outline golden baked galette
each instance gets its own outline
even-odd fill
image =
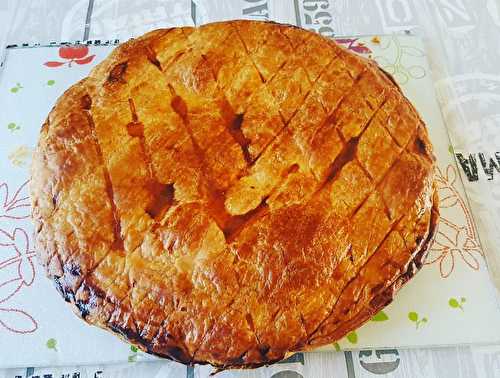
[[[332,343],[362,324],[390,302],[399,288],[420,270],[438,219],[434,174],[435,161],[425,124],[392,79],[372,61],[359,57],[328,39],[295,27],[266,22],[234,21],[202,26],[157,30],[119,46],[85,78],[62,94],[42,127],[33,163],[31,189],[38,256],[51,280],[76,313],[87,322],[112,331],[147,352],[188,364],[209,363],[219,368],[260,366],[277,361],[294,352]]]

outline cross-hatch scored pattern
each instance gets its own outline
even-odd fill
[[[55,106],[42,130],[33,168],[33,204],[41,259],[65,299],[89,322],[113,330],[145,350],[186,363],[207,362],[219,366],[256,366],[282,359],[288,352],[332,342],[367,320],[389,302],[398,288],[418,271],[436,222],[432,148],[421,119],[388,76],[372,63],[315,34],[289,26],[239,20],[200,27],[157,30],[117,48],[90,76],[68,90]]]

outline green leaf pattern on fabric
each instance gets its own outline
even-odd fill
[[[346,335],[347,340],[351,343],[354,344],[356,344],[358,340],[358,336],[356,332],[354,330]]]
[[[386,313],[382,310],[381,310],[371,318],[372,321],[377,322],[387,321],[389,318]]]
[[[12,93],[16,93],[20,91],[19,90],[23,88],[20,83],[16,83],[16,85],[15,86],[10,88],[10,92]]]
[[[427,317],[424,317],[420,318],[419,314],[416,312],[412,311],[408,313],[408,319],[415,324],[416,329],[420,329],[418,328],[429,321],[428,320]]]
[[[14,133],[15,131],[20,130],[20,126],[13,122],[11,122],[7,125],[7,129],[11,132]]]
[[[46,345],[47,348],[52,350],[57,351],[57,343],[56,339],[52,338],[51,338],[47,340]]]
[[[448,303],[451,308],[458,309],[464,311],[464,309],[463,307],[466,301],[466,298],[464,297],[459,298],[459,299],[453,297],[449,299]]]
[[[131,353],[128,357],[128,362],[136,362],[139,350],[136,346],[132,345],[130,345],[130,349]]]

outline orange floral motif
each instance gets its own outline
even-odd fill
[[[444,173],[437,167],[436,180],[440,201],[440,220],[436,234],[432,244],[425,264],[438,264],[440,273],[442,278],[448,278],[455,269],[456,260],[460,259],[473,270],[479,270],[480,266],[480,258],[484,256],[479,243],[472,216],[465,201],[460,193],[454,186],[457,179],[457,175],[456,168],[450,164],[447,167]]]
[[[366,46],[363,42],[358,42],[359,38],[335,38],[335,41],[340,44],[345,46],[346,48],[355,52],[359,54],[367,54],[372,53],[372,50]]]
[[[44,63],[45,66],[53,68],[62,66],[66,64],[70,68],[73,62],[77,63],[78,65],[82,65],[91,63],[95,57],[95,55],[88,55],[89,51],[88,46],[84,45],[78,45],[74,46],[63,46],[59,48],[59,57],[66,61],[49,61]]]

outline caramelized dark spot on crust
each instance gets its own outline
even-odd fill
[[[78,309],[80,311],[80,315],[83,319],[87,319],[86,318],[90,313],[88,302],[77,301],[75,304]]]
[[[144,134],[144,127],[142,123],[138,122],[130,122],[127,126],[127,130],[129,135],[133,137],[135,137],[142,138]]]
[[[244,135],[241,129],[241,127],[243,120],[244,114],[237,114],[234,120],[230,125],[228,129],[231,135],[236,142],[240,145],[245,160],[249,165],[252,161],[249,153],[248,146],[250,145],[250,141]]]
[[[90,110],[92,105],[92,101],[91,97],[87,94],[81,98],[81,106],[83,110]]]
[[[175,95],[171,102],[171,105],[174,110],[184,121],[185,122],[187,122],[187,118],[188,112],[187,104],[185,102],[180,96],[176,95]]]
[[[86,293],[88,297],[85,301],[76,299],[75,303],[80,310],[84,311],[88,314],[96,307],[98,302],[106,299],[106,294],[100,289],[95,286],[88,283],[84,279],[82,286]]]
[[[183,349],[182,349],[178,347],[170,347],[168,351],[169,352],[169,356],[171,356],[174,360],[186,363],[186,355]]]
[[[264,358],[266,356],[270,349],[270,346],[266,344],[262,344],[261,346],[260,344],[258,348],[260,353]]]
[[[157,58],[155,53],[151,47],[150,46],[146,46],[146,54],[148,61],[152,63],[155,66],[161,71],[162,71],[161,63],[160,62]]]
[[[166,185],[155,182],[150,185],[149,190],[152,195],[153,199],[145,211],[152,218],[157,221],[161,220],[171,206],[175,203],[174,186],[173,184],[166,184]]]
[[[82,272],[81,273],[81,269],[78,265],[72,264],[71,264],[69,269],[69,273],[74,276],[77,277],[81,276]]]
[[[53,281],[57,291],[59,292],[66,302],[72,302],[74,299],[74,295],[70,292],[65,289],[61,280],[61,277],[53,276]]]
[[[357,136],[346,143],[340,153],[335,159],[328,169],[324,185],[328,184],[330,182],[335,180],[338,175],[340,171],[344,166],[355,158],[356,154],[357,147],[359,140]]]
[[[128,101],[130,110],[132,117],[132,121],[134,122],[138,122],[138,118],[136,110],[135,104],[132,98],[129,98]]]
[[[138,121],[138,117],[136,111],[135,105],[133,99],[129,98],[128,103],[129,101],[129,106],[132,117],[132,122],[130,122],[127,126],[127,130],[130,136],[140,138],[141,142],[141,146],[145,151],[145,148],[143,144],[144,134],[144,125],[140,122]]]
[[[420,235],[418,235],[415,240],[416,240],[416,245],[419,246],[422,242],[423,241],[423,237]]]
[[[124,241],[121,233],[121,229],[120,218],[118,209],[114,200],[114,192],[111,179],[108,171],[106,169],[104,176],[106,188],[106,192],[110,200],[113,217],[113,225],[114,241],[112,247],[117,250],[124,250]]]
[[[43,124],[41,128],[41,132],[43,133],[47,133],[49,129],[49,120],[47,119]]]
[[[251,332],[255,332],[255,328],[254,323],[252,317],[250,313],[247,313],[245,317],[246,320],[249,326],[249,328],[253,331]]]
[[[385,292],[382,293],[377,295],[373,297],[370,301],[370,305],[374,308],[381,308],[385,307],[391,303],[393,299],[393,295]]]
[[[291,166],[290,167],[287,172],[286,171],[285,177],[291,174],[293,174],[299,171],[300,167],[299,165],[295,163]]]
[[[228,362],[230,365],[237,365],[235,366],[242,365],[244,362],[244,357],[248,352],[249,351],[245,351],[239,356],[235,358],[230,359]],[[222,355],[221,357],[223,357]]]
[[[376,285],[370,289],[370,290],[372,294],[376,294],[380,292],[381,290],[385,288],[385,285],[383,284],[378,284]]]
[[[352,244],[349,248],[348,253],[347,251],[347,255],[352,264],[354,264],[354,259],[352,251]]]
[[[421,154],[426,154],[427,152],[427,147],[424,141],[419,137],[418,136],[415,140],[415,144],[417,148],[417,151]]]
[[[107,80],[111,83],[117,83],[115,82],[125,83],[124,76],[126,72],[128,66],[128,62],[124,62],[116,65],[112,68],[110,72]]]

